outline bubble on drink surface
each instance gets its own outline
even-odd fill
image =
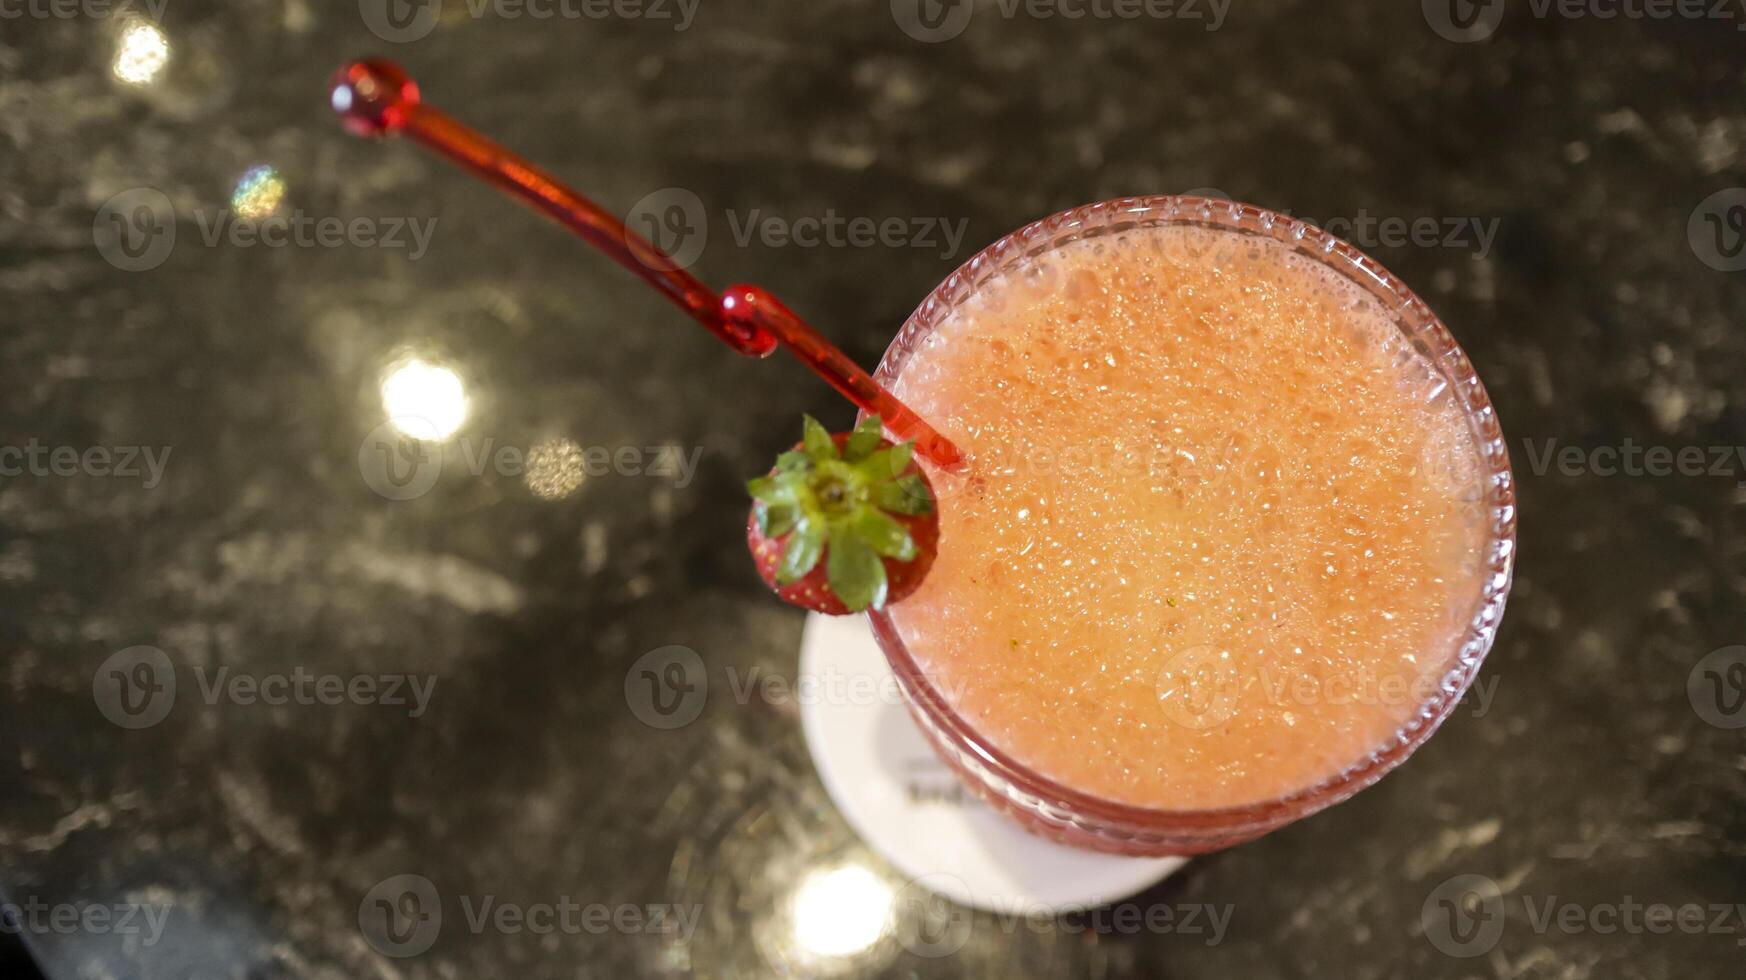
[[[1158,698],[1166,717],[1175,723],[1194,730],[1208,729],[1226,722],[1237,712],[1242,685],[1236,662],[1228,651],[1213,644],[1199,644],[1179,651],[1169,657],[1156,678]]]

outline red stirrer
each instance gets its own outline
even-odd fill
[[[902,440],[914,439],[918,453],[939,467],[953,467],[962,459],[958,448],[877,383],[850,358],[768,292],[754,285],[732,285],[719,296],[601,207],[440,110],[422,103],[416,83],[396,64],[381,59],[349,63],[334,75],[331,101],[350,131],[363,136],[408,135],[557,221],[657,289],[738,352],[753,357],[767,357],[779,343],[863,410],[881,417],[886,427]]]

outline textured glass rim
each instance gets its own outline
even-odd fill
[[[1438,368],[1462,406],[1474,438],[1490,532],[1483,556],[1482,584],[1473,613],[1434,696],[1384,744],[1337,775],[1277,799],[1234,807],[1199,809],[1156,809],[1122,804],[1070,788],[1019,763],[989,743],[951,707],[916,664],[884,611],[869,613],[875,636],[931,737],[949,741],[962,769],[1045,823],[1137,845],[1233,842],[1272,830],[1348,798],[1399,765],[1446,720],[1470,686],[1493,643],[1512,580],[1516,532],[1515,488],[1507,447],[1492,404],[1470,361],[1439,318],[1400,280],[1351,245],[1302,221],[1248,204],[1190,196],[1151,196],[1104,201],[1064,211],[1033,223],[993,243],[966,262],[924,299],[888,347],[873,377],[883,386],[893,385],[915,348],[947,315],[993,277],[1073,241],[1152,226],[1198,226],[1269,237],[1315,259],[1366,290],[1394,314],[1400,331]]]

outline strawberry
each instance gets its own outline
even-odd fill
[[[802,442],[780,455],[770,473],[747,482],[754,502],[748,522],[748,544],[761,577],[784,601],[831,615],[879,609],[912,593],[930,568],[937,548],[939,521],[931,485],[912,459],[913,441],[895,445],[883,438],[880,418],[865,419],[852,433],[830,434],[819,422],[807,415]]]

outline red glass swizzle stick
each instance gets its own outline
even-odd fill
[[[660,250],[591,200],[561,184],[515,154],[420,100],[417,84],[393,62],[374,60],[346,64],[334,77],[330,100],[350,131],[365,136],[407,135],[559,222],[655,288],[741,354],[764,358],[780,344],[864,411],[880,416],[887,428],[901,440],[915,439],[917,453],[937,466],[954,467],[963,457],[954,445],[882,387],[844,353],[765,290],[753,285],[733,285],[719,296]]]

